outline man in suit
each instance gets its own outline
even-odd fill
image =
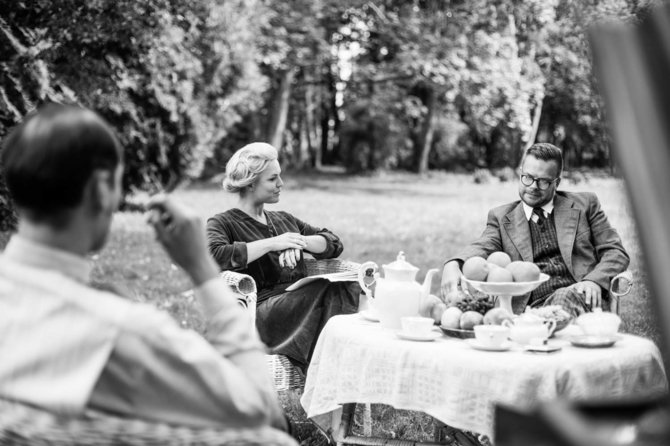
[[[489,211],[486,229],[479,238],[446,262],[443,271],[442,290],[445,294],[457,289],[461,275],[461,267],[466,259],[476,256],[487,258],[493,251],[504,251],[514,260],[532,261],[551,278],[531,293],[521,305],[535,307],[546,305],[560,305],[574,317],[607,303],[607,296],[611,279],[628,267],[629,259],[616,230],[610,225],[595,194],[586,192],[580,193],[558,192],[563,164],[561,149],[548,143],[538,143],[527,149],[521,163],[519,181],[519,195],[521,200],[497,207]],[[519,302],[514,303],[518,312]]]

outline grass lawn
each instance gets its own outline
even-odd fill
[[[312,224],[329,228],[343,239],[345,248],[341,258],[360,262],[370,260],[383,264],[394,260],[399,250],[403,250],[408,261],[420,268],[418,278],[421,282],[428,268],[440,268],[443,261],[480,234],[485,227],[487,209],[518,198],[516,183],[502,183],[495,179],[487,184],[475,184],[470,176],[437,173],[422,178],[409,174],[393,174],[364,177],[328,175],[287,176],[280,204],[269,206],[269,210],[285,210]],[[181,271],[170,263],[139,213],[119,213],[115,218],[112,234],[106,248],[95,257],[95,275],[99,278],[114,282],[139,300],[150,302],[168,311],[185,327],[202,328],[201,317],[193,301],[181,294],[190,288],[189,282]],[[589,190],[597,193],[611,222],[618,230],[631,257],[631,269],[637,280],[631,294],[622,300],[621,313],[623,320],[622,331],[649,337],[659,343],[660,334],[654,317],[635,226],[621,180],[604,177],[594,177],[578,184],[563,182],[560,189],[572,191]],[[224,193],[217,184],[205,184],[174,192],[177,197],[191,206],[205,219],[234,205],[235,197]],[[386,408],[375,408],[373,416],[388,419],[374,425],[387,436],[431,435],[430,418],[417,414],[388,414]],[[292,417],[304,423],[296,395],[282,398]],[[318,434],[306,428],[303,444],[318,444]],[[435,277],[432,292],[438,293],[440,277]]]

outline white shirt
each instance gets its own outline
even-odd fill
[[[280,411],[266,364],[262,346],[245,310],[236,303],[235,296],[223,282],[213,279],[198,287],[195,292],[218,297],[222,309],[207,320],[207,341],[193,331],[183,329],[167,314],[149,305],[137,303],[87,286],[91,267],[86,259],[14,236],[0,257],[0,396],[17,400],[62,413],[78,413],[89,407],[147,419],[199,426],[223,427],[234,426],[260,426],[279,416]]]
[[[536,224],[539,217],[535,214],[532,213],[534,208],[528,205],[522,201],[522,204],[526,218],[530,221],[531,217]],[[541,207],[544,213],[546,219],[553,211],[554,205],[553,198],[550,202]]]

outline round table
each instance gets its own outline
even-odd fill
[[[667,392],[667,383],[661,355],[655,344],[648,339],[626,334],[612,347],[595,349],[573,347],[567,339],[569,330],[579,330],[572,325],[549,341],[563,346],[559,352],[549,354],[529,353],[515,345],[509,351],[495,352],[476,350],[463,340],[444,335],[432,342],[419,342],[400,339],[394,331],[381,328],[380,324],[366,320],[359,314],[331,317],[320,335],[309,369],[301,402],[308,416],[326,431],[337,432],[341,423],[342,405],[348,403],[382,403],[401,409],[421,411],[454,428],[480,433],[491,437],[494,429],[494,405],[499,403],[522,409],[531,409],[536,403],[562,397],[573,401],[627,397],[655,396]]]

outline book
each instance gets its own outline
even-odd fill
[[[295,282],[285,289],[287,291],[291,291],[296,290],[308,284],[321,279],[325,279],[331,282],[337,282],[358,281],[358,272],[353,270],[344,271],[333,273],[322,274],[310,276],[301,279]]]

